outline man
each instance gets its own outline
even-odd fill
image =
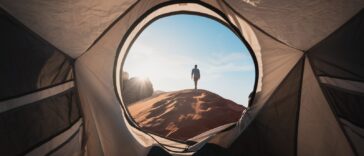
[[[197,65],[196,64],[194,69],[192,69],[191,78],[192,79],[194,80],[195,90],[196,93],[197,91],[197,82],[200,78],[200,72],[198,68],[197,69]]]

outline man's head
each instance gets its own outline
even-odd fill
[[[195,65],[195,68],[197,68],[197,65]]]

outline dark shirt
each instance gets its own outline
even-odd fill
[[[196,68],[192,69],[191,77],[192,76],[194,78],[200,78],[200,72],[198,68]]]

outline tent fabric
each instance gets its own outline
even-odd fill
[[[120,0],[93,1],[85,0],[73,2],[67,0],[42,2],[31,0],[15,3],[10,0],[0,0],[0,39],[1,43],[0,47],[4,52],[0,54],[0,69],[2,76],[0,80],[0,108],[5,111],[0,111],[0,155],[17,155],[37,151],[51,155],[147,155],[151,149],[175,155],[205,154],[230,152],[235,155],[322,155],[363,155],[362,102],[363,65],[361,60],[363,48],[363,13],[364,1],[356,0],[315,1],[303,0],[284,1],[252,0],[235,1],[229,0],[176,1],[158,0]],[[255,96],[251,105],[238,122],[232,128],[219,132],[203,133],[206,137],[190,144],[177,142],[146,133],[135,126],[125,110],[120,93],[121,86],[118,82],[123,62],[133,41],[146,26],[159,18],[178,13],[187,13],[210,17],[227,26],[245,43],[252,54],[257,70]],[[63,138],[61,145],[41,150],[59,138]],[[82,121],[82,125],[76,131],[73,127]],[[74,84],[60,90],[66,84]],[[72,129],[73,133],[66,132]]]
[[[320,76],[319,79],[319,81],[323,84],[333,87],[343,89],[341,90],[345,90],[349,92],[364,93],[364,83],[362,82],[347,80],[336,78],[329,77],[325,76]]]
[[[53,155],[52,153],[59,151],[58,153],[61,151],[66,151],[66,153],[61,154],[64,155],[80,155],[81,150],[82,126],[82,119],[80,119],[75,123],[68,129],[37,148],[27,153],[26,155],[29,156],[49,155]],[[71,150],[61,150],[64,148],[75,148]],[[72,144],[68,144],[71,140]],[[72,146],[70,147],[63,147],[65,146]]]
[[[331,155],[331,156],[338,155],[336,156],[345,155],[349,156],[355,154],[350,145],[335,116],[322,91],[321,90],[318,82],[314,75],[313,71],[308,59],[306,59],[305,63],[302,86],[301,97],[301,101],[298,126],[297,153],[298,156],[304,156],[309,155],[318,156]]]
[[[32,30],[38,34],[43,38],[56,47],[65,52],[71,57],[75,58],[81,55],[108,26],[128,9],[132,5],[137,1],[133,0],[125,0],[121,1],[117,0],[97,1],[90,0],[74,1],[65,0],[57,1],[49,1],[25,0],[15,3],[11,0],[1,0],[0,3],[2,8],[6,10]]]
[[[0,29],[0,38],[1,46],[0,61],[2,64],[0,67],[1,75],[7,75],[0,77],[0,100],[10,99],[30,93],[34,91],[56,85],[72,79],[72,59],[62,53],[41,39],[35,34],[29,31],[17,21],[9,16],[4,11],[0,10],[0,24],[2,29]]]
[[[339,117],[343,118],[360,127],[364,127],[364,113],[363,115],[364,107],[363,105],[364,101],[364,94],[359,94],[342,91],[342,90],[328,86],[322,86],[323,90],[324,94],[325,93],[328,100],[334,108],[334,110]]]
[[[364,149],[362,148],[364,143],[364,129],[355,125],[344,119],[340,119],[340,121],[342,124],[344,129],[356,150],[359,156],[364,154]]]
[[[121,107],[114,90],[113,77],[113,67],[117,49],[122,38],[135,19],[132,17],[139,17],[142,13],[148,9],[148,5],[157,4],[159,3],[156,1],[152,1],[145,3],[137,3],[131,11],[113,25],[93,47],[86,53],[76,61],[76,79],[80,93],[81,104],[83,109],[86,130],[85,134],[88,139],[86,146],[88,155],[117,155],[121,153],[128,155],[146,155],[148,152],[150,147],[155,143],[152,138],[145,134],[141,133],[133,134],[136,132],[131,129]]]
[[[69,90],[51,97],[35,102],[0,114],[1,127],[0,132],[0,155],[23,155],[35,148],[44,142],[52,138],[67,129],[80,118],[80,112],[77,100],[76,91],[75,89],[69,89]]]
[[[364,49],[364,37],[363,39],[364,31],[364,8],[355,16],[340,28],[325,39],[310,49],[308,51],[310,59],[314,68],[316,74],[320,76],[327,76],[331,77],[344,79],[349,80],[355,80],[359,81],[364,82],[364,70],[362,70],[364,63],[362,59],[364,55],[362,52]]]
[[[315,73],[318,78],[322,90],[335,115],[348,123],[359,127],[363,127],[364,117],[361,113],[364,111],[363,102],[364,102],[362,85],[364,81],[364,74],[362,68],[364,64],[362,60],[364,56],[362,52],[364,49],[363,43],[364,43],[363,37],[364,33],[363,29],[364,23],[364,10],[362,10],[329,36],[307,51]],[[361,148],[363,148],[362,139],[351,130],[348,128],[348,124],[344,124],[343,122],[339,122],[354,151],[358,156],[363,154]]]
[[[299,0],[292,0],[288,1],[282,0],[277,1],[261,0],[246,0],[242,1],[226,0],[230,6],[234,8],[239,14],[244,16],[249,21],[264,31],[290,46],[303,51],[306,51],[329,35],[352,17],[363,8],[364,1],[356,0],[343,0],[327,1],[323,0],[319,1]],[[320,26],[317,26],[319,22]]]
[[[252,122],[251,124],[230,147],[229,149],[233,155],[253,155],[257,156],[262,155],[277,155],[286,156],[295,155],[296,151],[297,129],[298,112],[300,99],[300,95],[299,93],[301,89],[302,73],[304,60],[302,58],[290,72],[274,92],[268,102],[264,106],[261,111]]]
[[[0,118],[1,122],[0,127],[0,155],[24,155],[66,130],[75,122],[80,119],[80,111],[77,91],[74,86],[72,65],[74,60],[51,45],[26,27],[15,18],[11,17],[8,13],[0,8],[0,33],[1,49],[0,60],[1,64],[0,69],[1,73],[0,84]]]
[[[47,154],[48,155],[53,156],[57,156],[74,155],[82,155],[82,129],[79,129],[75,134],[71,136],[70,140],[68,140],[62,145],[58,147],[60,148],[55,149]]]

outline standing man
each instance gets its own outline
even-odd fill
[[[197,91],[197,82],[200,78],[200,72],[198,68],[197,69],[197,65],[194,65],[196,66],[192,69],[191,78],[192,79],[194,80],[195,90],[195,94]]]

